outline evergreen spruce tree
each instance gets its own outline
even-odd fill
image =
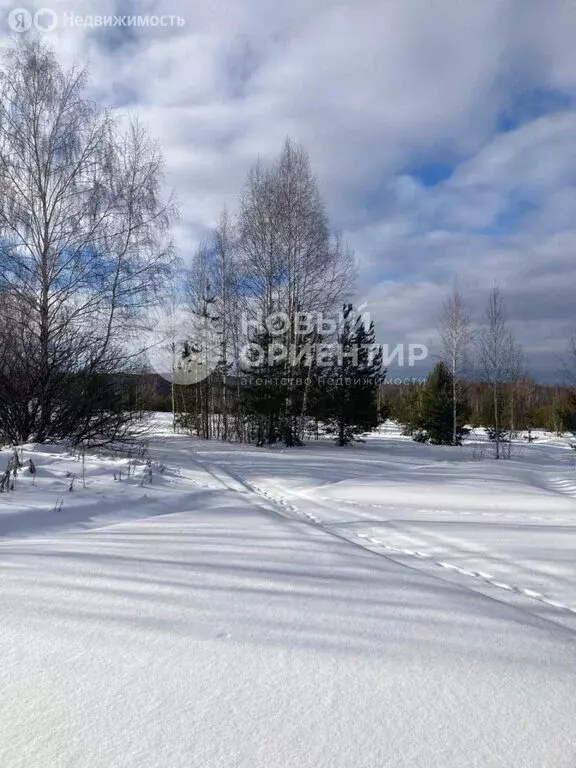
[[[248,361],[241,368],[243,407],[248,423],[248,434],[257,445],[272,444],[283,438],[284,415],[287,393],[285,363],[281,361],[274,361],[273,348],[275,340],[267,330],[253,336],[251,343],[254,354],[252,362]]]
[[[418,428],[418,422],[421,404],[422,388],[419,384],[409,384],[404,387],[390,405],[390,417],[403,427],[403,435],[412,436]]]
[[[563,431],[569,432],[576,437],[576,393],[572,393],[558,410],[558,416],[562,426]]]
[[[342,446],[349,444],[360,434],[372,430],[378,425],[379,419],[377,399],[377,391],[385,376],[385,371],[382,366],[382,351],[376,344],[373,322],[368,327],[353,317],[353,304],[345,304],[343,310],[343,321],[338,338],[337,352],[332,370],[326,395],[328,431],[334,432],[337,445]]]
[[[428,377],[422,393],[420,409],[415,422],[414,440],[422,442],[438,445],[453,445],[453,402],[452,375],[444,363],[439,362]],[[464,436],[469,432],[464,426],[469,415],[469,409],[467,404],[461,397],[457,403],[457,444],[460,445]]]

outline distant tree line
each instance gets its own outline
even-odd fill
[[[391,384],[382,388],[380,396],[385,399],[390,417],[404,426],[405,432],[417,441],[443,445],[460,445],[472,427],[484,427],[492,442],[495,458],[510,458],[512,439],[519,430],[545,429],[558,434],[568,432],[576,435],[576,376],[572,375],[573,386],[540,386],[528,376],[522,351],[507,324],[504,300],[497,286],[489,295],[484,321],[478,328],[474,328],[460,292],[456,287],[443,309],[439,333],[441,344],[441,359],[421,387],[416,384],[394,388]],[[569,377],[576,364],[576,345],[572,344],[567,367]]]
[[[542,429],[557,434],[575,431],[572,427],[572,413],[576,413],[576,401],[571,387],[565,386],[539,384],[527,377],[516,382],[516,429],[524,431],[531,429]],[[471,380],[461,383],[463,404],[459,408],[460,419],[473,428],[494,427],[493,408],[489,386],[484,382]],[[390,418],[407,425],[412,423],[413,414],[418,411],[425,385],[416,383],[409,384],[386,385],[381,388],[381,399],[386,402]],[[505,407],[503,417],[505,425],[510,421],[509,416]]]

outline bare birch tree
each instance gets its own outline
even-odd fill
[[[515,361],[519,360],[518,352],[512,334],[507,330],[505,306],[499,289],[496,285],[490,293],[486,312],[486,323],[480,336],[479,347],[479,358],[481,370],[484,379],[489,385],[491,394],[493,415],[495,459],[503,457],[502,447],[503,417],[503,399],[504,387],[515,375]]]
[[[452,374],[452,403],[453,445],[458,445],[458,407],[460,380],[463,368],[466,363],[471,344],[474,336],[469,313],[464,306],[463,299],[456,283],[452,293],[443,306],[440,327],[440,336],[442,348],[442,358]]]
[[[238,289],[237,232],[228,208],[224,207],[213,235],[214,259],[212,274],[220,322],[221,344],[221,357],[219,366],[222,378],[220,403],[222,419],[222,440],[229,440],[229,414],[230,408],[229,385],[229,372],[234,363],[233,358],[241,322]]]
[[[19,327],[17,332],[26,348],[33,385],[26,395],[33,418],[21,427],[37,440],[75,435],[76,440],[119,438],[125,430],[127,407],[114,408],[114,377],[129,370],[127,355],[144,309],[155,299],[175,260],[168,229],[176,212],[172,200],[163,200],[162,155],[137,120],[124,133],[110,114],[100,110],[86,97],[87,71],[74,68],[64,72],[51,49],[40,41],[23,39],[4,52],[0,84],[0,293],[11,299],[0,308],[0,322],[14,323],[14,306]],[[7,407],[8,391],[0,391],[0,408]],[[135,359],[137,350],[132,346],[131,357]]]
[[[507,458],[510,459],[512,452],[512,440],[517,427],[518,405],[520,385],[524,372],[524,355],[521,347],[515,340],[513,334],[509,333],[508,343],[509,351],[509,362],[507,370],[507,376],[509,383],[508,394],[509,427],[507,453]]]
[[[297,439],[302,429],[302,415],[305,411],[311,377],[312,354],[301,357],[304,347],[313,347],[317,339],[314,328],[302,332],[297,329],[302,316],[318,319],[323,316],[336,316],[344,299],[348,297],[355,274],[353,254],[340,238],[331,235],[323,201],[305,149],[288,138],[278,161],[268,169],[258,162],[250,171],[241,200],[239,219],[239,241],[245,289],[245,315],[257,324],[277,313],[286,319],[286,329],[276,340],[284,346],[284,376],[288,383],[281,420],[287,442]],[[293,365],[296,359],[308,359],[297,377]],[[303,386],[293,384],[296,377],[306,382]]]
[[[312,383],[313,355],[299,356],[302,351],[318,342],[317,324],[323,316],[329,315],[335,330],[342,301],[349,293],[354,277],[354,256],[342,239],[330,232],[317,180],[312,172],[308,155],[303,148],[287,140],[279,159],[268,167],[258,161],[249,171],[236,216],[224,209],[213,233],[194,255],[188,291],[191,312],[205,314],[210,304],[209,320],[219,336],[220,360],[211,377],[181,395],[187,414],[196,414],[190,421],[198,434],[205,435],[213,429],[217,437],[244,439],[248,431],[266,433],[270,442],[281,435],[288,443],[298,441],[303,429]],[[284,352],[279,361],[267,365],[287,383],[267,385],[247,399],[240,382],[250,366],[243,353],[249,343],[259,346],[268,362],[276,346],[283,346]],[[260,399],[263,411],[248,424],[244,418],[249,398],[254,406]],[[280,334],[270,330],[272,317],[282,318]],[[305,331],[301,331],[297,325],[304,315]],[[234,376],[235,388],[229,385]]]

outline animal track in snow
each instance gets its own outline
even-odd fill
[[[435,566],[454,573],[486,583],[502,590],[515,593],[557,609],[576,615],[576,608],[564,604],[547,597],[539,592],[509,584],[499,580],[487,572],[468,570],[447,562],[434,560],[432,555],[416,550],[394,547],[386,544],[379,539],[362,533],[355,533],[355,537],[395,555],[429,561]],[[301,509],[290,503],[286,497],[274,493],[257,485],[250,484],[250,488],[257,494],[289,511],[297,514],[326,531],[330,532],[323,521],[315,515]],[[366,506],[385,508],[385,505],[365,505],[358,502],[345,502]],[[345,501],[334,499],[326,499],[332,502]],[[506,515],[510,517],[519,517],[514,515]],[[488,515],[499,513],[483,513]],[[531,519],[537,518],[525,516]],[[471,515],[478,513],[467,513]]]
[[[465,569],[445,561],[433,561],[434,565],[444,569],[452,571],[464,576],[480,580],[500,589],[513,592],[538,601],[555,608],[576,614],[576,608],[572,607],[551,599],[534,590],[523,588],[500,581],[490,574],[480,571],[474,571]],[[356,536],[393,553],[403,556],[412,557],[417,557],[421,559],[432,559],[432,556],[420,552],[402,548],[392,547],[379,540],[358,532]]]

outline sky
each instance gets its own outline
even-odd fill
[[[7,22],[16,7],[54,11],[55,29],[43,32],[65,65],[73,61],[90,64],[92,97],[122,114],[137,113],[164,148],[168,184],[174,189],[183,214],[175,232],[182,255],[188,258],[216,221],[224,204],[234,208],[248,169],[258,157],[273,160],[287,135],[306,144],[324,196],[330,220],[354,249],[358,262],[357,300],[367,304],[381,344],[426,344],[434,356],[440,310],[456,279],[472,315],[480,324],[490,289],[498,283],[506,303],[509,325],[524,349],[530,374],[543,382],[561,380],[561,359],[576,328],[576,8],[574,0],[360,0],[345,3],[328,0],[294,0],[288,4],[264,0],[215,0],[209,3],[186,0],[45,0],[37,4],[0,2],[0,41],[16,35]],[[92,27],[64,22],[72,14],[77,17],[141,14],[178,16],[186,23],[153,27]],[[39,22],[52,27],[45,13]]]

